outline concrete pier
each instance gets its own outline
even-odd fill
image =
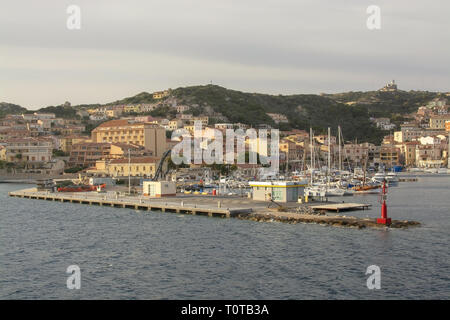
[[[36,188],[10,192],[8,196],[21,198],[74,203],[90,205],[106,206],[120,208],[127,208],[136,210],[155,211],[170,213],[201,215],[210,217],[235,218],[254,221],[268,222],[301,223],[311,223],[345,227],[364,228],[369,227],[382,228],[386,227],[376,223],[376,218],[364,218],[341,216],[336,214],[328,215],[325,211],[336,211],[369,209],[369,205],[350,203],[311,203],[303,204],[291,203],[288,207],[268,208],[267,202],[238,197],[185,196],[181,195],[174,198],[153,198],[134,196],[114,196],[110,198],[107,194],[89,193],[55,193],[43,191],[37,191]],[[421,225],[418,221],[392,220],[391,228],[404,228]]]
[[[73,193],[53,193],[42,191],[21,190],[19,191],[9,192],[9,196],[14,197],[52,201],[66,202],[92,205],[107,206],[140,210],[168,212],[197,215],[204,215],[212,217],[224,217],[228,218],[236,216],[238,214],[243,214],[252,212],[252,208],[222,208],[212,205],[205,205],[189,204],[182,202],[175,202],[173,199],[165,201],[158,199],[145,199],[134,197],[126,197],[118,199],[110,199],[102,195],[82,193],[77,194]]]

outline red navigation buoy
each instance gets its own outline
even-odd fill
[[[382,200],[381,213],[381,218],[378,218],[377,220],[377,224],[383,224],[389,226],[391,223],[391,218],[388,218],[387,215],[387,209],[386,200],[387,196],[386,187],[386,181],[383,182],[383,183],[381,199]]]

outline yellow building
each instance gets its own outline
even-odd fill
[[[403,149],[403,152],[404,162],[406,166],[416,166],[416,147],[421,144],[417,141],[413,141],[411,142],[406,142],[402,145]]]
[[[186,125],[182,128],[188,131],[193,137],[194,134],[195,126],[193,125]],[[202,124],[202,133],[203,135],[204,128],[205,128]]]
[[[450,121],[450,114],[445,114],[447,115],[438,115],[430,117],[430,129],[444,130],[446,127],[446,121]]]
[[[0,146],[0,160],[2,161],[6,161],[6,148],[4,146]]]
[[[166,136],[165,129],[158,125],[146,123],[138,123],[126,120],[114,120],[103,123],[92,131],[91,136],[93,142],[104,143],[102,142],[115,143],[122,143],[139,145],[152,152],[155,157],[162,157],[163,153],[167,150],[166,143]]]
[[[170,93],[169,90],[165,90],[163,91],[154,92],[153,95],[153,99],[161,99],[165,97],[169,96]]]
[[[86,142],[90,142],[90,141],[89,137],[77,136],[66,136],[60,138],[60,147],[63,152],[70,153],[72,149],[72,145],[81,143]]]
[[[390,145],[383,145],[382,147],[381,145],[380,156],[380,161],[388,168],[389,168],[396,165],[400,165],[400,153],[401,155],[400,148]]]
[[[152,157],[136,157],[129,160],[125,158],[121,159],[114,159],[109,161],[103,160],[96,161],[96,165],[95,168],[90,169],[88,173],[103,174],[114,177],[127,177],[130,172],[130,176],[135,177],[153,177],[156,171],[156,168],[159,163],[159,159]],[[167,169],[167,164],[165,164],[166,167],[162,169]]]
[[[195,121],[200,121],[202,124],[202,126],[207,126],[209,122],[209,117],[207,116],[203,116],[201,117],[194,117],[192,120],[193,123],[195,123]]]
[[[141,109],[139,105],[128,105],[124,107],[123,111],[126,113],[135,112],[133,113],[138,113],[142,110]]]
[[[122,110],[120,109],[107,109],[105,112],[106,115],[111,118],[120,117],[122,114]]]
[[[177,119],[169,121],[168,126],[168,130],[172,131],[178,129],[182,127],[183,122],[181,120]]]

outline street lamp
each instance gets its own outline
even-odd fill
[[[129,195],[131,195],[131,164],[130,149],[128,149],[128,158],[129,162],[128,171],[129,189],[128,187],[129,191],[128,189],[129,192]]]

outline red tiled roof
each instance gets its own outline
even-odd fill
[[[141,163],[145,164],[152,163],[156,163],[160,160],[159,158],[151,157],[136,157],[130,159],[132,164]],[[117,159],[111,160],[110,164],[115,164],[128,163],[129,161],[129,159],[125,158],[121,159]]]
[[[111,120],[103,123],[98,126],[97,128],[102,127],[110,127],[125,126],[138,124],[142,124],[140,123],[130,123],[128,120],[124,119],[121,119],[117,120]]]

